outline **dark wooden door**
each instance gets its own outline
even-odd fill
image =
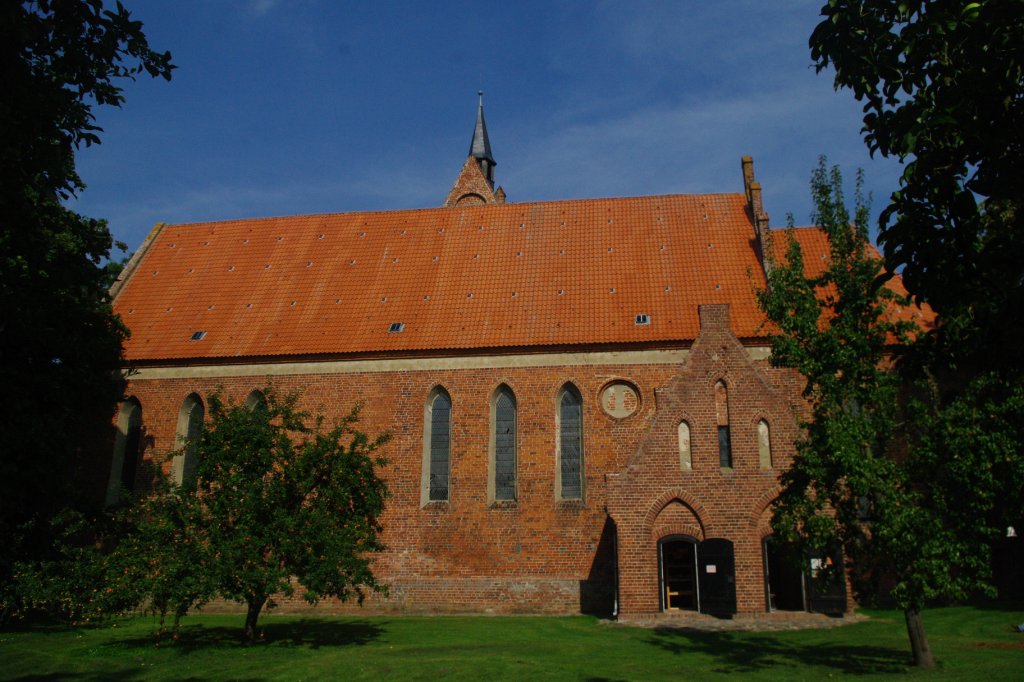
[[[698,576],[701,612],[724,617],[730,616],[736,612],[735,564],[733,543],[727,539],[716,538],[706,540],[698,545]]]

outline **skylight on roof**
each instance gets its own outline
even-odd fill
[[[194,331],[189,340],[194,341],[199,341],[205,338],[207,332],[203,330],[198,331]]]
[[[649,325],[651,321],[650,315],[646,314],[637,314],[635,317],[635,324],[639,326],[645,325]]]
[[[400,333],[404,330],[405,324],[401,322],[392,322],[389,328],[388,333]]]

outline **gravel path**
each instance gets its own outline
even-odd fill
[[[757,614],[738,614],[728,619],[715,617],[697,613],[680,613],[660,614],[656,616],[627,618],[607,622],[612,626],[622,626],[695,631],[783,631],[807,629],[827,629],[870,620],[866,615],[851,613],[836,617],[820,614],[796,612],[780,612]]]

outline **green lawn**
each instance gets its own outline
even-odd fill
[[[842,676],[986,681],[1024,679],[1024,636],[1011,627],[1024,621],[1024,609],[956,607],[926,611],[925,621],[940,668],[924,675],[908,667],[909,649],[900,613],[872,610],[870,621],[828,630],[753,633],[741,632],[698,633],[611,626],[588,617],[350,617],[334,619],[270,616],[262,618],[265,640],[249,647],[239,643],[242,616],[198,616],[185,619],[179,641],[163,640],[156,646],[153,619],[142,617],[94,628],[33,627],[0,632],[0,680],[322,680],[657,680],[702,679],[723,674],[738,674],[745,679],[817,679]]]

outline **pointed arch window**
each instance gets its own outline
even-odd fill
[[[172,461],[172,480],[176,485],[194,486],[198,462],[198,440],[200,435],[205,414],[205,409],[201,398],[193,392],[183,402],[180,408],[177,426],[177,445],[180,449]]]
[[[773,467],[771,447],[770,428],[766,420],[762,419],[757,423],[757,431],[758,447],[760,468],[767,470]]]
[[[687,421],[681,421],[678,426],[678,445],[680,461],[680,468],[684,471],[688,471],[692,470],[692,457],[690,427]]]
[[[243,404],[245,408],[251,411],[264,410],[268,407],[265,394],[260,389],[253,389],[247,396]]]
[[[493,474],[493,489],[492,500],[497,501],[511,501],[516,499],[517,439],[517,406],[515,396],[509,387],[503,385],[496,390],[492,403],[491,463]]]
[[[580,500],[583,495],[583,456],[582,399],[578,390],[571,384],[566,384],[560,392],[558,414],[558,465],[557,472],[559,496],[564,500]]]
[[[140,448],[142,441],[142,406],[134,397],[121,404],[119,412],[109,479],[107,488],[106,503],[112,505],[120,501],[123,491],[130,492],[134,491]]]
[[[422,499],[422,503],[448,501],[450,493],[451,421],[452,402],[448,393],[441,387],[437,387],[430,393],[425,407],[424,428],[424,468]]]
[[[714,391],[720,462],[720,468],[733,468],[729,419],[729,411],[727,389],[725,383],[720,380],[715,384]]]

